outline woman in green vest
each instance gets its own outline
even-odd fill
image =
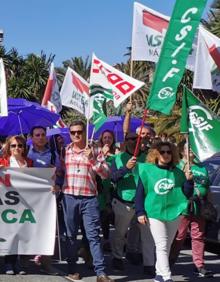
[[[193,191],[192,175],[190,171],[187,176],[188,182],[183,171],[176,167],[179,161],[179,156],[175,145],[168,142],[160,142],[148,152],[147,163],[139,164],[136,171],[137,179],[137,189],[135,203],[136,214],[140,224],[149,224],[150,229],[155,242],[156,250],[156,273],[155,282],[172,282],[171,273],[169,265],[169,254],[170,248],[178,227],[179,221],[179,217],[187,208],[188,202],[187,198],[191,197]]]

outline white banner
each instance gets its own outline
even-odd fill
[[[88,110],[89,102],[89,83],[85,80],[82,77],[69,67],[68,67],[63,83],[60,94],[61,95],[62,105],[72,108],[76,110],[81,113],[87,117],[88,117],[89,113],[89,108]]]
[[[33,255],[37,254],[46,255],[53,255],[54,251],[56,223],[56,202],[55,195],[50,191],[54,181],[51,179],[55,172],[55,168],[9,168],[0,170],[0,212],[1,216],[0,243],[0,255],[15,254]]]
[[[132,42],[132,52],[131,56],[132,60],[137,61],[146,61],[157,62],[159,58],[162,46],[164,39],[169,23],[170,17],[167,16],[145,6],[139,3],[135,2],[134,5],[133,21]],[[197,40],[195,39],[193,44],[192,51],[191,51],[187,61],[187,68],[193,71],[195,63],[196,42]]]
[[[93,54],[92,60],[90,80],[90,87],[93,86],[100,86],[108,90],[112,91],[113,96],[114,106],[117,107],[133,93],[143,86],[145,82],[142,82],[131,77],[125,74],[113,67],[104,62],[99,59]]]
[[[8,116],[8,112],[7,95],[6,80],[4,66],[3,61],[0,57],[0,116]]]

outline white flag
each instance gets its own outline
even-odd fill
[[[169,22],[170,18],[164,15],[136,2],[134,4],[133,22],[132,41],[132,60],[143,61],[148,61],[157,62],[159,57],[160,52],[164,38]]]
[[[89,112],[89,83],[85,80],[77,73],[69,67],[68,67],[63,83],[60,94],[61,96],[62,105],[72,108],[76,110],[84,115],[88,118]]]
[[[0,116],[8,116],[8,112],[7,95],[6,80],[4,66],[3,61],[0,57]]]
[[[113,67],[104,62],[99,59],[93,54],[92,61],[90,80],[90,88],[96,86],[100,86],[111,91],[113,96],[114,106],[117,107],[124,101],[133,93],[143,86],[145,82],[142,82],[131,77],[125,74]]]
[[[205,29],[204,27],[200,26],[199,28],[199,32],[197,48],[195,68],[194,75],[193,88],[206,89],[210,89],[217,92],[220,92],[220,38],[214,35],[210,32]]]
[[[145,6],[136,2],[134,4],[133,22],[132,41],[132,52],[131,56],[132,60],[137,61],[146,61],[157,62],[159,58],[162,46],[164,39],[169,23],[170,17],[167,16]],[[194,70],[195,58],[195,43],[193,43],[192,49],[188,58],[187,63],[187,69]]]

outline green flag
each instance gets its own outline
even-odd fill
[[[180,122],[180,131],[183,133],[188,133],[190,146],[193,152],[200,161],[203,161],[219,151],[220,153],[220,141],[218,137],[220,130],[220,119],[205,106],[200,100],[196,98],[190,90],[184,87],[181,121]]]
[[[173,12],[164,41],[155,73],[153,82],[147,104],[147,108],[169,115],[176,100],[176,92],[183,75],[187,58],[191,49],[194,36],[207,0],[191,0],[189,1],[177,0]]]
[[[112,90],[103,87],[95,84],[90,86],[90,96],[93,102],[93,110],[92,123],[94,124],[95,130],[96,131],[104,124],[107,118],[107,101],[112,100],[113,100],[113,97]]]

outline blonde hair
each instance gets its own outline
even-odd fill
[[[171,161],[173,165],[177,165],[179,162],[179,156],[177,146],[169,142],[159,142],[156,144],[150,149],[146,159],[147,162],[153,163],[157,163],[160,153],[161,148],[164,146],[168,146],[171,151],[172,159],[172,161]]]

